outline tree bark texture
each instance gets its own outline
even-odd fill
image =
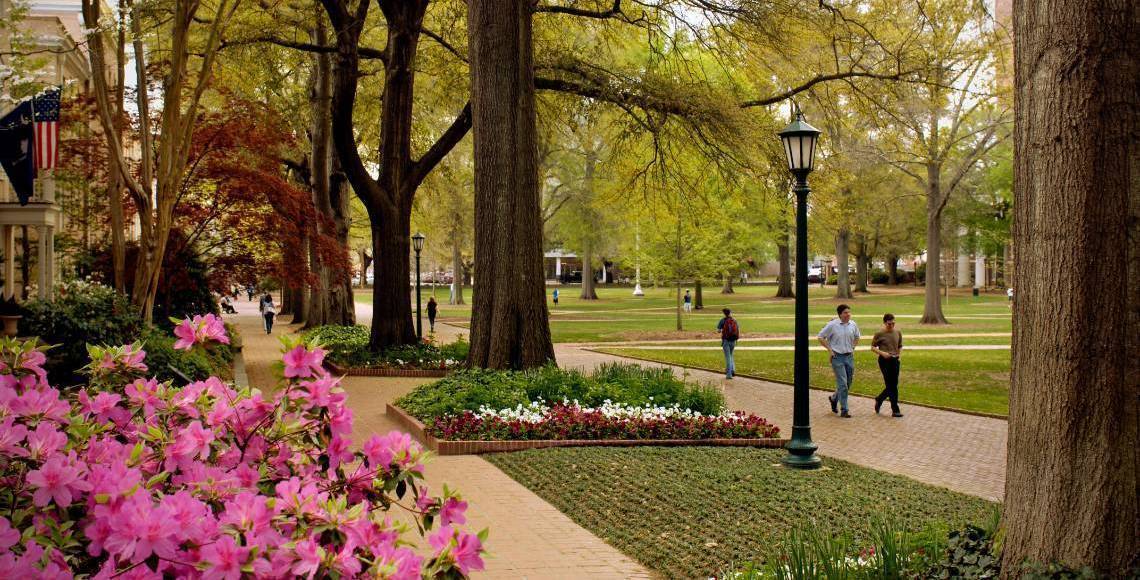
[[[898,255],[890,255],[887,260],[888,280],[888,285],[895,286],[898,284],[897,274],[898,270]]]
[[[484,368],[529,368],[555,361],[545,295],[542,243],[543,225],[539,195],[535,95],[533,71],[532,3],[524,0],[470,0],[468,4],[468,24],[475,164],[475,275],[478,291],[474,294],[469,365]]]
[[[1140,262],[1140,41],[1140,8],[1131,0],[1015,2],[1015,191],[1013,241],[1016,254],[1008,451],[1004,521],[1003,572],[1011,577],[1022,560],[1088,565],[1111,577],[1122,577],[1128,564],[1140,551],[1140,399]]]
[[[791,257],[788,243],[777,243],[779,269],[778,280],[778,284],[776,297],[783,298],[789,298],[794,297],[791,272]]]
[[[849,231],[846,228],[840,229],[836,237],[837,279],[837,288],[835,297],[841,299],[849,299],[853,297],[850,285],[848,266],[849,259],[848,252]],[[827,276],[827,272],[823,275]]]
[[[721,290],[721,294],[734,294],[735,292],[733,284],[733,277],[732,273],[726,272],[724,275],[724,283]]]
[[[857,252],[855,257],[856,263],[856,278],[855,291],[864,293],[868,293],[868,279],[869,271],[868,267],[869,259],[867,255],[867,243],[864,235],[858,235]]]
[[[457,225],[452,233],[452,255],[453,283],[454,292],[449,303],[453,305],[460,305],[465,304],[463,293],[465,278],[462,257],[460,235],[458,231],[459,227]]]
[[[940,294],[941,276],[941,232],[943,203],[940,182],[940,168],[931,164],[928,168],[927,193],[927,233],[924,308],[920,324],[949,324],[943,313]]]
[[[387,42],[383,55],[384,81],[380,134],[379,176],[372,178],[357,148],[353,117],[359,73],[359,45],[371,0],[321,0],[335,31],[337,52],[334,70],[332,121],[334,145],[347,179],[367,210],[371,226],[374,267],[373,308],[370,348],[375,351],[402,344],[414,344],[417,340],[410,301],[410,219],[415,193],[426,176],[460,140],[471,127],[470,107],[464,107],[452,124],[419,159],[413,159],[411,145],[413,125],[415,60],[428,0],[377,0],[384,17]]]
[[[593,269],[593,264],[592,255],[593,249],[589,239],[587,239],[582,257],[582,288],[580,294],[580,299],[587,300],[598,300],[595,285],[595,272]]]
[[[698,278],[694,283],[694,293],[693,308],[697,310],[703,309],[703,287],[702,280]]]

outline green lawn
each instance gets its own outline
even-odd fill
[[[912,350],[904,351],[900,379],[900,399],[904,402],[913,402],[943,407],[1008,416],[1008,395],[1010,352],[1006,350]],[[737,350],[735,354],[736,369],[739,373],[791,382],[793,378],[793,351],[757,351]],[[629,348],[606,348],[598,350],[618,355],[625,355],[685,366],[723,369],[723,355],[720,351],[652,350]],[[884,387],[874,354],[860,350],[856,355],[856,371],[852,393],[876,396]],[[834,377],[825,350],[812,350],[811,357],[811,386],[829,389],[834,387]]]
[[[866,545],[870,520],[886,515],[912,531],[939,525],[959,527],[967,523],[980,524],[988,520],[996,504],[908,479],[831,459],[825,460],[826,470],[803,472],[774,466],[785,453],[781,450],[700,447],[678,448],[645,447],[639,448],[565,448],[487,455],[488,460],[599,537],[661,575],[672,578],[705,578],[732,565],[759,560],[797,523],[813,520],[827,534],[851,533],[855,547]]]

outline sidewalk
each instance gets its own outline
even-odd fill
[[[468,526],[474,530],[490,528],[487,545],[486,571],[478,576],[489,578],[544,579],[595,578],[650,578],[646,569],[573,522],[558,510],[478,456],[433,457],[426,467],[427,484],[434,490],[440,490],[445,482],[452,488],[458,489],[469,503]],[[355,416],[353,437],[358,444],[373,433],[385,433],[397,428],[384,412],[387,403],[430,379],[346,377],[341,381]],[[241,301],[236,304],[239,314],[226,316],[226,321],[238,325],[242,334],[244,367],[251,383],[264,389],[274,384],[269,366],[280,357],[277,336],[295,331],[298,327],[284,324],[275,325],[272,337],[265,334],[255,303]],[[444,341],[454,340],[456,334],[466,334],[466,330],[437,323],[437,335]],[[369,305],[358,304],[358,320],[366,324],[371,313]]]

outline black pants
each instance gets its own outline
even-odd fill
[[[876,403],[880,404],[889,398],[891,407],[893,413],[899,413],[900,409],[898,403],[898,384],[900,368],[900,359],[892,357],[890,358],[878,357],[878,364],[884,379],[885,388],[876,398]]]
[[[434,315],[429,314],[429,323],[431,331],[434,332],[434,327],[436,316]]]
[[[267,334],[271,333],[274,321],[275,314],[269,313],[264,314],[265,325],[265,329]]]

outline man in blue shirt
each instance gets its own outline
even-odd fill
[[[836,377],[836,392],[828,398],[834,414],[841,411],[841,418],[850,418],[848,406],[848,393],[854,376],[854,352],[861,334],[857,325],[851,318],[851,311],[848,305],[842,304],[837,307],[838,318],[830,320],[818,335],[819,342],[828,350],[831,365]]]

